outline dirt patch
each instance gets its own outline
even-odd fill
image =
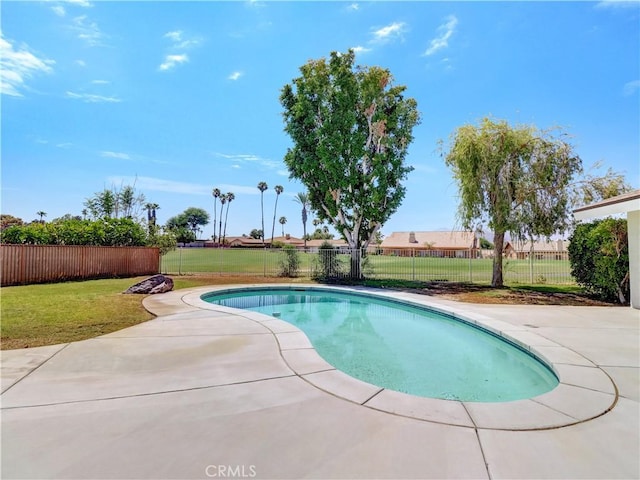
[[[484,285],[450,282],[435,282],[418,284],[414,282],[387,282],[381,281],[374,284],[367,282],[370,286],[404,291],[424,295],[435,296],[461,302],[485,304],[547,305],[584,306],[619,306],[619,305],[596,300],[583,293],[577,293],[557,291],[545,291],[544,287],[535,290],[515,287],[507,288],[494,288]],[[233,275],[198,276],[173,276],[177,288],[184,288],[208,285],[243,284],[294,283],[310,283],[308,278],[292,279],[273,277]]]
[[[447,283],[430,285],[425,288],[404,290],[420,294],[436,296],[460,302],[484,304],[538,305],[590,306],[618,306],[591,298],[585,294],[528,290],[513,288],[495,288],[484,286],[464,284]]]

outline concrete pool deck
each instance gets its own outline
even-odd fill
[[[317,356],[305,336],[294,327],[274,318],[203,303],[200,294],[230,287],[205,287],[146,297],[144,306],[159,317],[148,322],[91,340],[31,349],[2,351],[2,465],[1,478],[537,478],[640,478],[640,312],[629,308],[490,305],[463,304],[432,297],[393,292],[391,296],[430,305],[482,324],[531,348],[554,365],[562,383],[554,392],[526,401],[487,404],[423,399],[376,388],[338,372]]]

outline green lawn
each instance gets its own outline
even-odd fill
[[[23,348],[64,343],[92,338],[135,325],[153,318],[142,306],[143,295],[126,295],[122,294],[128,287],[147,277],[120,279],[107,279],[5,287],[0,288],[0,348],[5,349]],[[203,276],[173,277],[175,289],[188,288],[219,283],[236,283],[245,281],[242,277],[223,277],[218,280]],[[266,282],[279,280],[271,278],[263,278]],[[252,284],[260,279],[252,279]]]
[[[492,268],[492,259],[482,259],[414,257],[400,257],[384,255],[369,255],[365,269],[366,277],[431,281],[458,281],[486,283],[491,282]],[[173,251],[162,257],[162,272],[171,274],[212,273],[225,273],[278,276],[280,271],[279,263],[283,255],[281,251],[257,249],[217,249],[187,248]],[[528,284],[532,283],[575,284],[569,273],[569,262],[565,260],[535,260],[532,266],[528,260],[505,260],[504,268],[505,280],[507,284]],[[300,276],[308,277],[317,254],[300,252]],[[347,270],[349,259],[348,255],[339,255]]]

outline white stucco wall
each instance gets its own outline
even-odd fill
[[[640,210],[636,210],[627,212],[629,251],[630,277],[630,303],[633,308],[640,309]]]

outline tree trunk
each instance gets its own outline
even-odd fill
[[[494,250],[493,269],[492,280],[491,287],[503,287],[503,254],[504,240],[505,232],[494,232]]]
[[[359,279],[362,277],[361,266],[361,250],[358,248],[351,248],[350,275],[350,279]]]

